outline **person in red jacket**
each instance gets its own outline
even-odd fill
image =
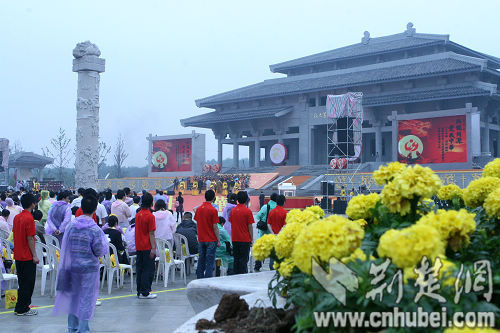
[[[221,247],[218,226],[219,219],[217,210],[211,205],[215,200],[215,193],[212,189],[205,192],[205,201],[201,206],[196,209],[194,219],[197,223],[198,245],[199,259],[196,273],[198,279],[213,277],[215,266],[215,255],[217,247]]]
[[[250,209],[245,206],[248,200],[248,195],[246,191],[239,191],[237,197],[238,205],[231,210],[230,217],[232,225],[231,231],[232,233],[232,239],[234,263],[234,274],[243,274],[248,273],[248,264],[250,248],[253,241],[253,226],[254,220],[253,215]]]
[[[135,240],[137,260],[137,268],[136,272],[137,280],[137,294],[138,298],[149,299],[153,299],[157,297],[157,294],[151,294],[151,287],[155,270],[156,244],[154,231],[156,230],[155,218],[150,209],[153,204],[153,198],[151,194],[146,192],[142,197],[141,210],[136,214],[135,221]]]
[[[36,266],[39,262],[35,249],[35,238],[36,232],[34,219],[31,213],[35,206],[35,197],[30,193],[26,193],[21,198],[21,203],[24,210],[15,217],[13,222],[14,248],[14,257],[16,261],[16,268],[18,279],[18,299],[15,308],[14,313],[19,316],[28,316],[37,315],[37,310],[30,309],[31,299],[35,285],[36,275]]]
[[[286,201],[285,195],[279,195],[277,199],[277,204],[276,208],[270,211],[267,222],[270,233],[277,235],[281,230],[286,223],[286,219],[287,211],[283,207]]]

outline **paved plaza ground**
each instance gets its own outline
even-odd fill
[[[153,290],[158,293],[158,298],[154,300],[148,300],[138,299],[135,293],[130,292],[130,280],[126,277],[123,289],[117,289],[114,283],[111,295],[108,295],[107,290],[102,290],[99,297],[102,302],[102,306],[96,307],[95,315],[90,324],[91,332],[144,332],[153,333],[160,332],[165,333],[172,332],[195,314],[186,296],[186,287],[176,273],[176,282],[169,281],[168,288],[163,288],[163,280],[157,285],[153,282]],[[13,332],[18,333],[61,333],[67,331],[67,317],[62,316],[56,317],[52,316],[54,298],[47,296],[49,289],[47,288],[45,296],[41,296],[40,287],[40,278],[38,274],[32,302],[33,305],[38,307],[39,315],[31,317],[19,317],[14,315],[12,309],[6,310],[3,297],[0,303],[0,333],[7,333]],[[196,277],[193,272],[188,278],[188,282]]]

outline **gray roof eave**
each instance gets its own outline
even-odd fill
[[[495,57],[487,54],[476,51],[473,50],[457,43],[448,40],[447,44],[460,50],[473,54],[474,56],[486,58],[491,64],[495,65],[494,69],[495,68],[499,68],[500,66],[500,58]]]
[[[423,45],[408,46],[404,47],[381,51],[358,55],[352,56],[342,57],[331,59],[319,61],[314,61],[307,63],[296,65],[286,65],[286,63],[296,60],[292,60],[280,63],[269,65],[270,72],[277,73],[287,74],[286,71],[290,69],[302,68],[307,67],[340,61],[355,59],[364,58],[370,56],[375,56],[394,52],[398,52],[410,50],[434,45],[443,44],[447,41],[444,40],[435,40]]]
[[[197,100],[197,106],[201,107],[205,107],[212,108],[219,105],[238,102],[258,99],[275,97],[295,95],[295,94],[310,93],[334,88],[336,89],[340,89],[352,87],[358,87],[373,84],[380,83],[395,82],[403,80],[408,80],[418,78],[426,78],[439,76],[446,75],[450,75],[469,72],[475,72],[482,69],[478,66],[477,68],[466,69],[428,74],[420,75],[405,76],[404,78],[385,79],[379,80],[374,80],[353,84],[349,84],[334,86],[329,87],[329,86],[311,89],[304,89],[299,92],[295,91],[275,94],[261,95],[257,97],[226,99],[222,101],[217,102],[204,102],[201,100]]]

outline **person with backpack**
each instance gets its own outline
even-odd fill
[[[278,195],[277,193],[272,193],[270,197],[270,201],[260,209],[256,216],[257,220],[258,238],[262,237],[264,235],[269,233],[267,224],[268,216],[269,212],[275,208],[276,208]],[[258,260],[255,261],[254,270],[257,272],[259,272],[262,266],[262,262]],[[270,270],[273,269],[271,261],[270,263]]]

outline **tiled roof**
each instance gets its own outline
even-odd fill
[[[373,106],[393,104],[399,104],[426,101],[440,99],[449,99],[466,97],[490,95],[491,91],[472,86],[461,86],[445,87],[441,89],[416,89],[388,94],[380,95],[365,95],[363,99],[363,106]]]
[[[481,70],[481,65],[473,61],[467,61],[467,58],[474,59],[476,58],[464,57],[464,59],[450,57],[435,60],[423,61],[392,66],[387,66],[391,63],[385,63],[381,65],[386,67],[370,69],[374,66],[367,66],[368,69],[364,70],[360,68],[355,69],[351,72],[344,70],[317,73],[305,75],[269,80],[256,84],[198,100],[197,105],[201,107],[205,106],[210,107],[220,104],[267,97],[280,96],[341,88],[364,85],[374,83],[380,83],[386,81],[396,81],[428,76],[440,75],[459,72],[476,71]]]
[[[286,107],[268,108],[252,109],[217,112],[212,112],[180,120],[183,126],[191,126],[204,127],[203,125],[218,123],[225,123],[231,121],[236,121],[256,119],[267,118],[274,118],[282,116],[292,111],[293,107],[288,106]]]
[[[317,64],[328,62],[345,58],[351,58],[370,54],[374,55],[391,51],[396,51],[410,48],[442,44],[448,39],[448,35],[435,35],[417,34],[414,36],[407,36],[403,33],[389,36],[376,38],[372,38],[367,44],[359,43],[354,44],[328,51],[299,58],[269,66],[272,72],[280,72],[292,67],[311,66]]]
[[[469,85],[454,85],[437,89],[435,88],[430,89],[428,88],[410,89],[396,92],[379,94],[365,94],[363,100],[363,106],[371,106],[408,103],[426,101],[440,99],[449,99],[465,97],[491,95],[493,91]],[[253,110],[238,110],[222,112],[212,112],[197,116],[181,120],[182,126],[191,126],[211,128],[213,123],[226,122],[242,120],[273,117],[279,112],[292,109],[280,108],[282,109]]]
[[[31,167],[35,168],[41,166],[45,166],[45,165],[53,163],[54,159],[53,158],[41,155],[31,152],[19,152],[9,156],[9,167]]]

